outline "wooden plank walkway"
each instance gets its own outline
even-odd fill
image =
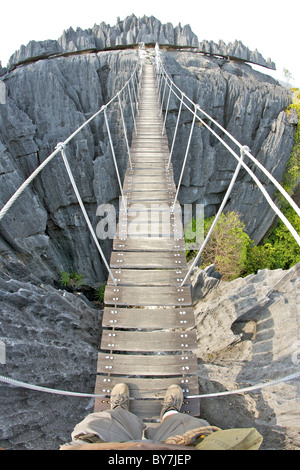
[[[139,106],[139,113],[136,117],[137,135],[133,136],[131,148],[132,168],[128,167],[123,184],[124,195],[127,199],[127,210],[121,209],[110,261],[110,267],[118,285],[109,277],[104,296],[105,307],[102,323],[103,328],[98,362],[95,394],[109,394],[114,385],[120,382],[128,383],[133,398],[130,404],[130,410],[148,422],[158,422],[162,399],[168,386],[174,383],[179,384],[183,389],[185,396],[199,393],[197,373],[197,359],[193,352],[197,347],[194,316],[189,281],[180,287],[187,271],[180,206],[177,201],[173,215],[170,211],[176,194],[172,165],[167,169],[169,152],[166,134],[162,134],[163,118],[160,114],[157,84],[153,66],[149,63],[143,66],[143,83]],[[196,416],[200,415],[199,401],[185,399],[182,411]],[[95,411],[110,409],[109,398],[98,398],[95,402]]]

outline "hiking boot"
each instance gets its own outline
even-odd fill
[[[171,385],[166,391],[160,416],[161,421],[162,419],[164,414],[169,411],[174,410],[179,412],[182,406],[183,402],[183,392],[180,386],[176,385]]]
[[[120,407],[124,409],[129,411],[129,406],[130,394],[128,386],[124,383],[122,383],[115,385],[114,388],[113,387],[110,398],[111,409],[115,409],[118,407]]]

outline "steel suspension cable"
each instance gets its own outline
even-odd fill
[[[59,143],[58,147],[61,153],[63,160],[65,166],[77,199],[89,229],[102,259],[112,279],[115,286],[118,284],[107,262],[103,252],[101,248],[97,237],[94,231],[91,223],[87,213],[80,195],[75,181],[65,153],[65,145]]]
[[[185,399],[208,398],[219,397],[237,394],[242,393],[247,393],[259,390],[267,387],[274,386],[281,383],[288,382],[296,379],[300,377],[300,370],[298,372],[284,376],[284,377],[267,382],[260,383],[256,385],[233,390],[229,391],[217,392],[205,394],[189,395],[185,395]],[[106,394],[93,394],[69,391],[67,391],[39,386],[21,381],[16,380],[9,377],[4,376],[0,375],[0,382],[17,387],[24,388],[36,391],[60,395],[77,397],[96,398],[100,397],[103,398],[107,398],[110,396]],[[140,398],[130,397],[130,400],[142,400],[153,399],[151,398]],[[157,394],[157,390],[155,393]]]

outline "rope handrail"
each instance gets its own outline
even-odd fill
[[[167,73],[163,65],[158,45],[156,45],[156,61],[157,73],[159,77],[160,88],[164,79],[165,81],[165,86],[168,85],[170,89],[180,102],[180,107],[172,144],[172,150],[173,152],[174,144],[178,127],[178,123],[182,105],[184,105],[201,123],[205,127],[214,135],[233,156],[237,159],[239,163],[248,173],[255,182],[263,194],[269,204],[291,233],[300,247],[300,236],[291,224],[273,201],[260,181],[249,167],[241,158],[201,117],[197,115],[198,111],[202,112],[205,116],[227,135],[239,148],[241,153],[248,156],[273,183],[300,217],[300,209],[280,184],[260,162],[250,153],[250,149],[248,147],[241,144],[225,129],[210,116],[201,109],[199,105],[194,103],[174,82]],[[199,253],[190,268],[184,281],[185,282],[199,259]],[[184,102],[185,99],[194,106],[194,110],[189,107],[187,103]],[[181,174],[180,181],[181,181],[184,168],[183,166]],[[180,96],[173,90],[177,89],[180,94]],[[229,197],[229,193],[226,193],[225,197]],[[205,245],[207,240],[204,240]],[[184,159],[184,166],[186,159]],[[177,195],[179,186],[176,193]],[[172,157],[172,152],[170,158]]]
[[[65,146],[92,121],[100,114],[106,110],[130,84],[133,80],[136,73],[141,64],[140,58],[131,76],[124,85],[121,90],[119,90],[109,102],[104,105],[95,113],[80,126],[68,137],[64,141],[59,143],[56,148],[32,173],[23,183],[18,189],[11,197],[3,207],[0,212],[0,222],[10,208],[27,187],[40,172],[60,151],[61,146]]]
[[[207,113],[198,105],[195,104],[175,83],[170,77],[166,71],[163,65],[162,59],[158,56],[159,65],[163,73],[170,82],[172,86],[177,89],[182,96],[194,106],[196,105],[198,110],[214,124],[225,134],[229,137],[232,142],[238,146],[240,150],[244,147],[240,142],[221,125]],[[265,174],[281,193],[293,208],[300,218],[300,208],[290,196],[287,192],[273,176],[251,153],[249,148],[249,150],[244,152],[260,169]],[[199,116],[198,119],[211,131],[212,131],[210,127],[209,128],[204,121],[203,122]],[[181,98],[172,90],[176,97],[181,101]],[[183,103],[192,113],[192,110],[183,102]],[[155,50],[160,53],[159,48]]]
[[[194,395],[186,395],[185,398],[187,399],[202,398],[219,397],[242,393],[247,393],[262,389],[263,388],[272,386],[289,381],[294,380],[300,377],[300,370],[298,372],[284,376],[284,377],[270,381],[257,384],[256,385],[237,389],[211,393]],[[107,398],[110,396],[106,394],[94,394],[75,392],[71,391],[67,391],[39,386],[16,380],[9,377],[4,376],[0,375],[0,382],[17,387],[24,388],[36,391],[55,394],[59,395],[79,397],[94,398]],[[131,397],[130,400],[145,400],[150,399],[141,397],[139,398]]]

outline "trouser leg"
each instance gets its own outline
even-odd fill
[[[81,422],[76,425],[72,434],[72,440],[81,433],[86,434],[97,434],[101,440],[105,442],[121,442],[133,440],[138,440],[142,439],[142,433],[145,426],[142,420],[130,412],[121,408],[116,408],[116,409],[93,413],[89,415]]]
[[[167,418],[161,423],[159,427],[155,428],[148,428],[145,433],[147,438],[156,442],[161,442],[165,441],[168,437],[176,435],[181,435],[188,431],[204,426],[209,426],[209,423],[205,420],[193,417],[186,414],[180,413],[175,413]]]

